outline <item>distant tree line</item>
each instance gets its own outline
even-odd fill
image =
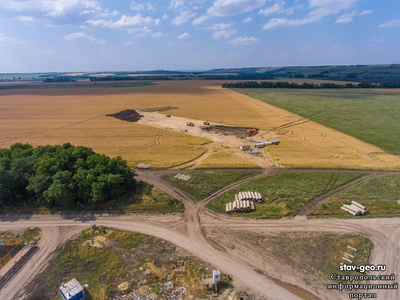
[[[132,172],[124,160],[119,157],[112,158],[96,153],[92,149],[85,147],[75,147],[68,143],[61,146],[39,146],[35,148],[28,144],[16,143],[8,149],[0,149],[0,205],[18,206],[24,205],[70,208],[81,206],[96,207],[109,200],[116,199],[134,190],[136,185]]]
[[[222,87],[225,88],[278,88],[301,89],[324,89],[347,88],[400,88],[400,83],[383,83],[375,84],[366,82],[362,82],[358,84],[346,83],[347,84],[324,83],[317,84],[311,83],[301,83],[303,84],[284,82],[266,82],[246,81],[242,81],[244,82],[223,83]]]
[[[87,77],[91,80],[89,81],[126,81],[145,80],[169,80],[173,79],[169,76],[133,76],[121,75],[118,75],[114,76],[94,77]]]

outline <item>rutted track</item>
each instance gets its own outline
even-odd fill
[[[206,233],[208,228],[228,228],[246,231],[286,232],[291,231],[318,232],[351,232],[367,236],[373,241],[375,246],[372,258],[372,264],[387,264],[388,272],[398,274],[399,270],[398,261],[400,253],[400,218],[384,219],[340,220],[308,220],[302,216],[291,219],[267,221],[238,218],[234,218],[212,212],[207,209],[206,205],[222,193],[245,182],[280,172],[291,172],[300,170],[269,169],[252,177],[243,179],[231,184],[216,192],[202,201],[198,202],[192,196],[160,178],[162,171],[144,171],[138,173],[138,179],[145,181],[156,186],[172,196],[182,201],[185,206],[185,214],[172,216],[150,216],[140,215],[116,217],[92,215],[66,219],[59,216],[34,216],[16,221],[1,217],[0,229],[5,229],[38,226],[44,229],[44,240],[43,247],[31,260],[29,269],[26,265],[15,278],[10,281],[0,293],[0,299],[21,299],[24,285],[39,272],[52,253],[69,235],[62,235],[49,228],[58,228],[72,225],[74,231],[78,231],[94,223],[101,225],[153,235],[167,240],[233,275],[236,283],[240,287],[256,293],[258,299],[301,299],[297,295],[293,294],[273,281],[273,274],[260,274],[255,267],[257,262],[248,261],[236,253],[223,248],[216,239],[208,237]],[[393,300],[400,299],[400,294],[398,290],[382,291],[383,299]],[[362,178],[388,174],[395,172],[378,172],[374,171]],[[343,292],[339,297],[344,299],[349,296]],[[320,299],[316,296],[308,299]],[[358,183],[353,180],[353,186]],[[340,192],[336,189],[330,192]],[[218,238],[230,238],[222,236]]]

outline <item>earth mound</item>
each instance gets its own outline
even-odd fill
[[[114,117],[121,120],[131,122],[135,122],[139,121],[141,117],[144,117],[141,115],[136,111],[131,109],[128,109],[114,114],[107,114],[106,116]]]

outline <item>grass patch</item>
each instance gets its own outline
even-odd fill
[[[13,244],[19,244],[20,242],[29,243],[33,241],[41,235],[41,229],[37,227],[32,227],[22,230],[14,231],[10,231],[0,232],[0,239],[10,243]]]
[[[377,177],[370,179],[370,180],[328,199],[322,203],[313,211],[311,215],[321,217],[361,218],[388,217],[400,217],[400,176],[396,175],[386,175],[384,176]],[[368,215],[355,217],[340,209],[342,204],[351,204],[351,201],[356,201],[366,206],[369,211]]]
[[[147,294],[154,293],[159,297],[166,298],[161,289],[165,282],[170,281],[177,287],[185,287],[188,295],[197,298],[203,298],[207,296],[207,292],[203,290],[200,277],[204,274],[210,275],[211,267],[195,258],[179,255],[175,246],[172,244],[157,238],[137,233],[93,226],[67,242],[61,247],[50,261],[48,267],[29,284],[29,290],[33,292],[28,298],[33,299],[38,296],[42,299],[62,299],[58,291],[60,284],[76,277],[81,284],[89,284],[86,294],[88,299],[111,299],[116,296],[127,295],[133,291],[145,300]],[[177,274],[169,267],[185,268],[185,273]],[[126,290],[118,290],[122,282],[126,286]],[[152,272],[149,276],[143,273],[148,269]],[[102,280],[104,282],[105,294],[104,296]]]
[[[265,203],[261,204],[256,204],[256,209],[254,212],[242,213],[233,213],[233,215],[244,215],[248,217],[266,219],[273,219],[293,216],[306,204],[312,199],[359,177],[363,174],[361,173],[331,172],[294,172],[277,174],[245,183],[223,194],[208,205],[209,208],[218,212],[225,213],[225,204],[234,201],[236,194],[241,191],[252,191],[261,193],[265,199]]]
[[[368,264],[370,260],[373,244],[368,238],[358,235],[347,234],[343,235],[331,234],[309,234],[307,237],[299,236],[295,233],[291,234],[289,232],[289,236],[281,237],[268,237],[269,243],[273,245],[275,255],[280,259],[286,260],[286,263],[294,266],[305,274],[310,274],[315,275],[325,280],[330,279],[330,274],[335,273],[340,274],[339,269],[340,263],[346,262],[342,258],[345,252],[355,255],[355,259],[353,259],[353,263],[357,265],[364,264]],[[346,247],[349,246],[353,247],[358,250],[355,254]]]
[[[397,121],[400,114],[399,90],[329,89],[331,90],[297,90],[285,89],[273,90],[251,89],[239,89],[238,91],[242,93],[297,114],[304,117],[311,117],[312,120],[352,136],[381,148],[390,154],[400,155],[400,122]]]
[[[260,172],[257,171],[216,171],[204,171],[184,172],[184,174],[190,174],[191,178],[187,182],[177,179],[173,177],[179,173],[174,173],[163,175],[162,178],[163,179],[173,183],[175,185],[193,196],[198,200],[203,199],[210,195],[214,192],[222,188],[231,183],[247,177],[250,177]]]
[[[135,213],[150,213],[157,214],[180,213],[184,211],[184,207],[182,203],[159,189],[149,184],[139,180],[135,193],[107,202],[100,206],[95,208],[90,207],[78,206],[73,210],[56,207],[52,208],[47,207],[29,206],[28,205],[11,207],[4,207],[3,213],[61,213],[91,212],[96,211],[96,212]]]

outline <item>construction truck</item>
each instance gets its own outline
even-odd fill
[[[189,126],[194,127],[194,123],[190,122],[187,122],[186,125]]]
[[[210,125],[210,123],[206,121],[204,121],[203,124],[206,125]]]
[[[171,115],[170,114],[166,114],[166,117],[171,117]]]

